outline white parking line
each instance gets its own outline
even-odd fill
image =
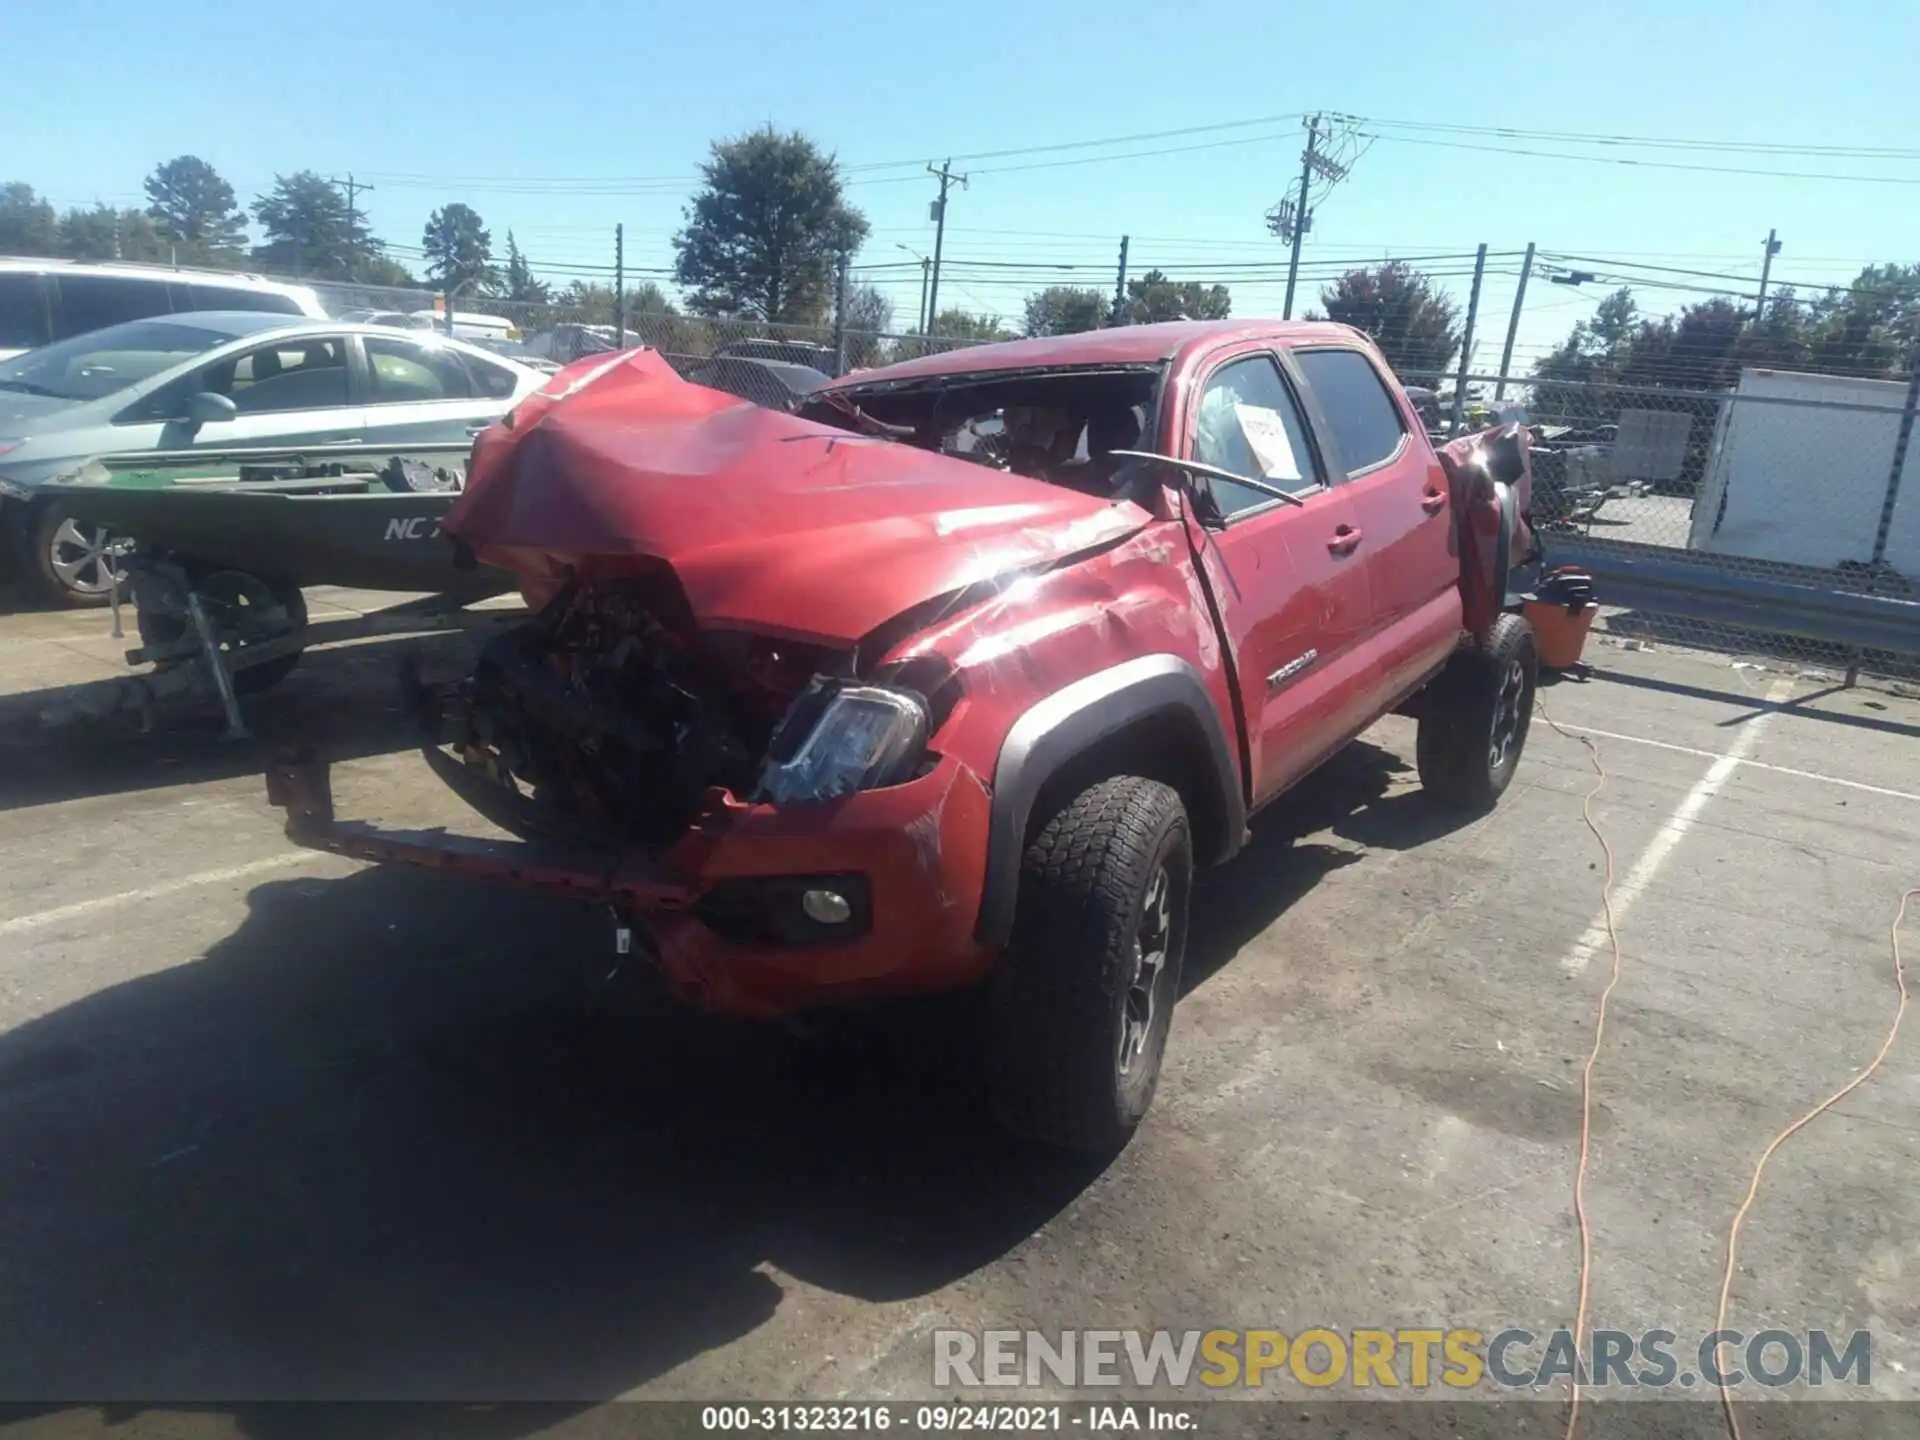
[[[0,936],[22,933],[58,924],[110,908],[159,898],[189,889],[242,879],[252,875],[300,863],[313,857],[311,851],[297,850],[288,853],[193,875],[143,889],[99,897],[0,922]]]
[[[1617,929],[1702,812],[1744,760],[1778,709],[1770,707],[1746,722],[1726,753],[1719,756],[1655,833],[1624,879],[1616,884],[1612,893],[1612,918]],[[1574,974],[1584,970],[1597,952],[1608,946],[1607,910],[1603,907],[1561,963],[1563,969]],[[1764,704],[1775,708],[1790,696],[1795,682],[1791,676],[1779,678],[1764,696]]]
[[[1898,790],[1843,778],[1749,759],[1736,754],[1727,754],[1562,722],[1561,729],[1600,738],[1621,741],[1714,760],[1732,759],[1738,765],[1892,798],[1920,802],[1920,794]]]

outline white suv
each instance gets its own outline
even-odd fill
[[[166,266],[0,257],[0,361],[27,350],[119,323],[190,311],[257,311],[314,318],[327,318],[315,291],[249,274],[180,269]]]

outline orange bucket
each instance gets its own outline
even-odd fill
[[[1591,603],[1574,609],[1544,601],[1526,601],[1523,606],[1523,614],[1534,632],[1539,665],[1550,670],[1567,670],[1579,663],[1586,639],[1599,606]]]

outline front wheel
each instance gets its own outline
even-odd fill
[[[1457,651],[1423,700],[1416,745],[1417,768],[1424,788],[1442,803],[1467,810],[1489,810],[1512,781],[1529,729],[1537,678],[1537,659],[1532,629],[1521,615],[1501,614],[1485,642]]]
[[[1032,834],[1024,857],[1011,944],[995,975],[991,992],[989,1066],[995,1112],[1009,1130],[1065,1148],[1108,1154],[1124,1145],[1152,1103],[1179,984],[1186,940],[1193,862],[1188,819],[1179,794],[1163,784],[1138,776],[1106,778],[1069,800]]]
[[[107,605],[119,559],[110,550],[117,538],[103,526],[82,521],[51,504],[39,506],[26,527],[26,551],[22,582],[33,598],[45,603],[71,607]],[[118,576],[124,585],[124,572]]]

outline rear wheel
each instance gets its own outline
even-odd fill
[[[1110,1152],[1124,1145],[1152,1103],[1177,993],[1186,939],[1193,862],[1188,820],[1179,794],[1159,782],[1128,776],[1105,779],[1072,798],[1032,834],[1024,857],[1012,939],[991,986],[989,1066],[995,1111],[1008,1129],[1076,1151]]]
[[[250,638],[227,643],[229,663],[249,646],[303,630],[308,622],[303,592],[295,585],[270,582],[243,572],[227,570],[205,574],[193,582],[214,633],[253,632]],[[260,693],[280,683],[298,663],[302,652],[297,650],[231,671],[236,694]],[[138,630],[143,646],[171,643],[183,636],[191,622],[184,616],[137,610]],[[265,626],[255,618],[277,607],[285,611],[286,625]]]
[[[1416,750],[1418,772],[1425,789],[1443,804],[1480,811],[1491,807],[1512,781],[1529,729],[1537,676],[1537,660],[1532,629],[1520,615],[1502,614],[1496,621],[1486,643],[1459,650],[1430,688],[1421,708]]]

